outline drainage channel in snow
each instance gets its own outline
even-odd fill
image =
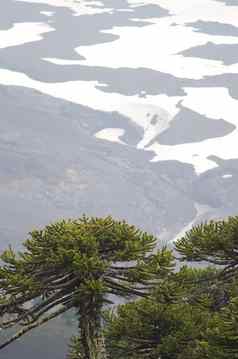
[[[203,216],[207,214],[213,210],[213,208],[209,206],[200,204],[199,203],[195,203],[195,206],[197,213],[194,219],[187,225],[177,234],[173,240],[174,241],[175,241],[185,236],[186,232],[190,231],[193,227],[195,225],[199,223]]]

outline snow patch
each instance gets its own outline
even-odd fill
[[[106,140],[112,142],[116,142],[121,144],[125,144],[124,142],[120,140],[120,137],[124,135],[125,131],[124,129],[118,128],[106,128],[97,132],[94,136],[99,139],[104,140]]]
[[[193,164],[198,175],[210,169],[217,167],[216,163],[208,158],[209,156],[213,155],[225,159],[233,159],[238,158],[238,150],[237,143],[238,139],[237,118],[236,114],[238,113],[238,101],[230,97],[228,90],[225,88],[185,88],[187,95],[182,102],[184,106],[210,118],[217,119],[222,119],[235,125],[236,129],[229,134],[223,137],[213,138],[198,142],[189,143],[171,146],[161,145],[159,143],[155,143],[147,149],[153,151],[157,154],[151,162],[170,160],[177,160],[181,162]],[[214,102],[210,99],[216,99],[216,104],[214,107]]]
[[[187,95],[184,97],[169,97],[165,95],[148,96],[144,97],[138,96],[126,96],[115,93],[106,93],[97,89],[98,82],[94,81],[72,81],[60,83],[46,83],[34,80],[24,74],[2,69],[0,72],[0,83],[7,85],[23,86],[35,89],[43,93],[87,106],[99,110],[111,112],[116,111],[126,116],[144,129],[144,137],[137,147],[156,152],[152,162],[159,161],[175,160],[193,165],[198,174],[202,173],[212,168],[217,167],[217,164],[208,157],[212,155],[225,159],[233,159],[238,158],[238,149],[237,145],[238,137],[238,132],[237,128],[231,133],[223,137],[207,139],[203,141],[170,146],[158,144],[156,137],[168,127],[170,122],[179,110],[178,104],[183,99],[182,104],[186,107],[191,109],[210,118],[217,119],[222,119],[235,125],[237,121],[236,116],[238,112],[238,101],[230,97],[227,88],[185,88]],[[216,106],[214,106],[214,99],[216,99]]]
[[[43,23],[17,23],[13,25],[13,27],[7,30],[0,30],[0,48],[5,48],[13,46],[21,45],[30,42],[38,41],[43,38],[42,34],[55,30],[48,25]]]
[[[43,11],[39,12],[43,15],[44,15],[48,17],[50,17],[54,15],[54,12],[48,11]]]
[[[45,4],[56,7],[64,7],[68,8],[72,10],[76,16],[83,15],[87,14],[88,15],[98,14],[110,11],[113,9],[108,9],[104,7],[103,8],[103,3],[100,1],[85,1],[87,0],[82,1],[76,0],[17,0],[15,1],[33,3]],[[95,7],[92,7],[96,5],[99,8]]]
[[[128,67],[133,69],[140,68],[148,68],[157,71],[168,73],[179,78],[200,79],[206,76],[212,76],[227,73],[238,73],[238,65],[225,65],[220,61],[189,57],[185,57],[179,53],[193,47],[204,45],[208,42],[212,42],[216,44],[238,44],[238,38],[230,36],[215,36],[198,32],[194,32],[192,28],[182,25],[173,26],[173,22],[177,20],[172,17],[167,17],[157,20],[151,19],[154,23],[144,27],[115,27],[109,30],[103,30],[102,32],[120,36],[116,41],[88,46],[81,46],[74,49],[87,60],[79,60],[77,64],[82,64],[92,66],[98,66],[114,68]],[[163,39],[166,33],[166,41]]]

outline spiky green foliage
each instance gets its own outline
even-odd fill
[[[173,258],[171,252],[164,249],[153,254],[156,238],[129,225],[125,222],[115,221],[111,217],[101,218],[88,218],[84,216],[76,220],[64,220],[47,226],[41,230],[35,230],[30,233],[30,237],[23,243],[24,250],[16,253],[10,248],[0,256],[3,263],[0,268],[0,313],[2,317],[1,328],[11,327],[17,324],[23,326],[22,330],[14,337],[0,346],[2,348],[31,329],[73,308],[77,309],[79,321],[79,333],[82,351],[80,358],[89,359],[103,358],[99,354],[98,343],[100,342],[101,316],[103,305],[109,302],[109,295],[127,297],[142,296],[146,297],[153,286],[162,278],[169,273],[173,265]]]
[[[106,329],[107,348],[111,359],[191,359],[227,359],[226,352],[221,337],[218,338],[217,333],[221,333],[222,329],[218,330],[219,326],[223,329],[223,311],[229,303],[233,295],[237,295],[238,289],[235,282],[229,282],[222,288],[217,278],[217,270],[211,268],[205,269],[191,269],[184,267],[177,273],[171,274],[168,279],[158,286],[151,297],[119,306],[116,311],[107,313],[108,325]],[[228,337],[231,338],[230,331]]]
[[[221,312],[217,316],[214,321],[215,321],[215,325],[212,326],[209,331],[208,334],[209,341],[211,346],[218,348],[220,353],[218,359],[238,359],[238,297],[234,297],[227,306],[223,307]]]
[[[191,231],[187,232],[185,236],[176,242],[176,248],[181,256],[180,260],[194,261],[199,262],[208,262],[212,264],[222,266],[224,269],[224,273],[226,276],[233,275],[238,272],[238,217],[230,217],[226,220],[218,221],[214,221],[196,226]]]
[[[221,311],[213,318],[213,324],[207,333],[207,337],[211,348],[219,348],[218,352],[215,357],[219,359],[238,358],[238,335],[237,337],[238,329],[238,297],[237,293],[238,283],[238,216],[234,217],[230,217],[225,220],[211,221],[208,223],[201,224],[195,227],[176,243],[176,249],[181,255],[180,260],[193,261],[214,264],[216,268],[220,268],[217,278],[217,290],[224,291],[224,295],[222,301],[224,304]]]

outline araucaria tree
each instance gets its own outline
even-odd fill
[[[23,250],[16,253],[11,247],[1,255],[2,264],[0,268],[0,302],[1,328],[8,328],[19,324],[23,328],[8,340],[0,345],[0,350],[32,329],[71,309],[76,309],[78,316],[80,349],[78,353],[78,358],[87,359],[102,359],[106,357],[103,343],[102,332],[102,316],[104,305],[110,302],[111,295],[125,297],[146,297],[151,289],[163,278],[169,273],[173,266],[173,257],[171,252],[165,249],[155,252],[154,249],[156,241],[155,237],[139,230],[123,221],[115,221],[111,217],[101,218],[89,218],[85,216],[76,220],[64,220],[47,226],[41,230],[33,230],[23,245]]]
[[[230,293],[226,291],[222,301],[225,304],[219,316],[219,320],[209,332],[209,341],[219,347],[219,356],[214,357],[221,359],[229,358],[238,359],[238,284],[238,216],[234,217],[230,217],[224,220],[213,221],[201,224],[195,227],[176,243],[176,248],[180,255],[180,261],[197,262],[203,262],[203,264],[210,264],[215,265],[219,272],[218,278],[220,282],[220,288],[225,288],[225,286],[232,286],[233,290]]]
[[[115,310],[108,312],[105,334],[108,353],[110,359],[234,359],[238,359],[238,223],[238,217],[230,217],[225,220],[213,221],[196,226],[183,237],[176,242],[175,246],[180,255],[178,260],[189,262],[200,262],[202,268],[198,269],[187,267],[183,267],[173,272],[163,281],[158,285],[149,298],[138,299],[132,302],[118,306]]]
[[[218,272],[213,268],[201,269],[195,269],[183,267],[177,272],[172,274],[162,283],[156,289],[149,298],[142,298],[126,304],[120,305],[114,310],[108,310],[105,334],[109,359],[215,359],[235,359],[237,356],[225,356],[225,352],[221,346],[223,338],[220,334],[224,332],[220,313],[226,305],[224,301],[224,293],[229,296],[236,292],[231,284],[220,288],[216,276]],[[230,331],[224,339],[230,338]]]
[[[185,236],[176,242],[176,249],[180,254],[181,256],[180,260],[184,261],[201,262],[209,263],[214,265],[219,266],[223,269],[222,274],[227,278],[238,274],[238,216],[234,217],[230,217],[225,220],[211,221],[208,223],[203,223],[197,226],[193,227],[191,231],[187,232]]]

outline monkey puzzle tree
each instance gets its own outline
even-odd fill
[[[219,356],[214,357],[225,359],[228,358],[238,358],[238,338],[237,334],[238,326],[238,296],[237,292],[238,266],[238,216],[234,217],[230,217],[225,220],[211,221],[209,223],[201,224],[193,228],[182,238],[176,242],[176,250],[181,254],[180,261],[186,260],[193,262],[205,262],[213,264],[220,269],[218,277],[220,284],[220,288],[231,285],[233,289],[233,293],[224,293],[223,301],[226,305],[221,314],[220,319],[212,329],[209,334],[211,345],[219,346],[220,352]]]
[[[220,314],[216,319],[216,323],[210,328],[209,335],[209,339],[211,346],[219,348],[219,356],[216,356],[217,359],[238,359],[238,296],[231,299],[229,304],[225,306],[219,314]]]
[[[189,261],[200,262],[204,261],[215,265],[222,266],[223,270],[223,276],[230,277],[238,274],[238,217],[230,217],[226,220],[212,221],[208,223],[201,224],[192,228],[186,235],[176,242],[176,248],[181,256],[180,260],[185,261],[183,260]]]
[[[238,294],[235,282],[226,283],[222,287],[217,277],[217,270],[213,268],[199,269],[184,267],[177,272],[171,274],[155,288],[150,297],[136,300],[107,311],[105,333],[108,355],[110,359],[215,359],[238,358],[237,356],[227,357],[228,353],[237,354],[237,331],[238,325],[233,306],[226,317],[221,313],[228,311],[230,299]]]
[[[105,332],[109,358],[116,359],[144,359],[148,358],[153,359],[168,359],[195,358],[192,355],[192,349],[198,349],[200,339],[202,339],[201,333],[206,325],[205,323],[209,320],[208,311],[201,307],[199,302],[203,295],[207,293],[206,282],[202,282],[202,288],[196,289],[193,283],[198,280],[208,278],[209,272],[194,270],[184,267],[177,273],[173,273],[155,289],[150,297],[141,299],[125,304],[118,306],[116,309],[108,310],[107,320],[107,324]]]
[[[84,216],[76,220],[64,220],[47,226],[41,230],[35,230],[30,233],[30,237],[23,244],[23,250],[17,253],[11,247],[1,255],[2,264],[0,268],[0,301],[1,327],[8,328],[19,324],[23,328],[9,339],[0,345],[0,350],[32,329],[73,308],[77,310],[79,326],[80,349],[79,358],[86,359],[103,359],[105,355],[101,333],[103,308],[105,304],[110,302],[110,295],[125,297],[146,297],[151,288],[173,268],[173,257],[171,252],[165,249],[154,253],[156,238],[129,225],[123,221],[115,221],[111,217],[101,218],[89,218]]]

